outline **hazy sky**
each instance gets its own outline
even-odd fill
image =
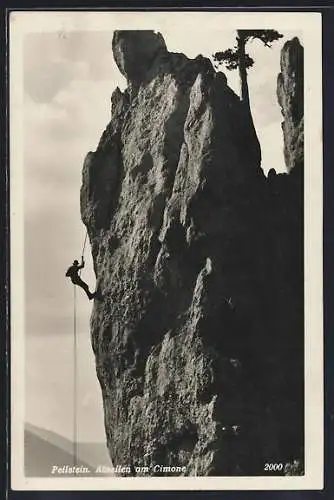
[[[102,132],[110,119],[110,97],[116,86],[125,87],[125,82],[113,61],[111,43],[113,30],[120,26],[110,24],[110,31],[72,31],[60,30],[49,33],[30,33],[24,37],[24,118],[25,254],[26,304],[26,419],[36,425],[48,428],[67,437],[72,438],[73,322],[73,288],[64,275],[69,264],[80,255],[85,233],[79,214],[79,194],[83,159],[88,151],[95,150]],[[282,149],[281,115],[276,98],[276,80],[279,69],[280,49],[286,40],[301,33],[284,31],[284,25],[280,31],[286,36],[270,49],[255,41],[248,48],[255,61],[254,68],[249,71],[249,84],[253,117],[262,148],[263,167],[266,172],[272,167],[281,172],[284,168]],[[79,438],[84,441],[104,441],[104,435],[101,399],[90,342],[89,321],[91,306],[83,292],[78,288],[77,293],[79,344]],[[201,54],[209,57],[216,51],[230,47],[234,44],[235,31],[222,27],[213,33],[210,25],[202,25],[200,37],[198,30],[188,25],[186,35],[181,23],[159,28],[170,51],[182,52],[191,57]],[[94,278],[88,250],[83,276],[94,289]],[[238,93],[238,77],[236,72],[226,72],[230,85]],[[157,29],[157,25],[152,24],[151,29]]]

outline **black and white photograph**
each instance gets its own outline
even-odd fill
[[[11,370],[12,487],[19,490],[224,489],[321,489],[323,484],[322,149],[321,14],[264,12],[45,11],[12,12],[9,19],[10,81]]]

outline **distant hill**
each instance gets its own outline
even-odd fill
[[[25,475],[28,477],[72,477],[76,474],[64,474],[60,475],[51,473],[53,466],[67,466],[71,467],[75,465],[74,451],[74,443],[66,438],[54,432],[26,423],[25,428]],[[87,473],[80,473],[80,477],[105,476],[110,476],[114,475],[110,473],[95,473],[98,466],[110,467],[112,466],[104,443],[78,443],[77,448],[78,459],[76,465],[85,467],[90,471]]]

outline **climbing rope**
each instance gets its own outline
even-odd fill
[[[86,232],[83,245],[81,256],[81,259],[83,259],[86,245],[88,233],[86,229]],[[79,271],[79,277],[81,274],[81,268]]]
[[[74,301],[73,320],[73,348],[74,352],[73,375],[73,451],[74,469],[78,464],[78,452],[77,419],[77,364],[77,315],[76,292],[76,287],[77,286],[73,285],[73,297]],[[86,229],[86,231],[82,251],[81,256],[82,260],[84,255],[87,239],[88,233]],[[81,269],[79,273],[80,276]],[[76,475],[76,472],[73,473]]]
[[[77,358],[77,315],[76,292],[76,285],[73,285],[73,299],[74,303],[73,314],[73,349],[74,353],[73,374],[73,453],[74,471],[74,475],[76,475],[75,469],[78,464],[78,446],[77,423],[77,365],[78,367]],[[83,260],[87,239],[88,233],[86,229],[86,231],[81,256]],[[80,269],[79,274],[80,276],[81,271]]]
[[[77,331],[76,318],[77,314],[76,307],[76,287],[74,284],[73,288],[74,292],[74,308],[73,321],[74,321],[73,325],[74,329],[73,346],[74,353],[73,374],[73,452],[74,468],[77,467],[77,433]],[[74,470],[74,476],[76,473]]]
[[[84,243],[83,245],[81,257],[85,256],[84,255],[86,245],[88,233],[86,229],[85,239],[84,237]]]

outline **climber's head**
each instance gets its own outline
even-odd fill
[[[74,266],[78,266],[79,263],[78,260],[74,260],[73,264]]]

